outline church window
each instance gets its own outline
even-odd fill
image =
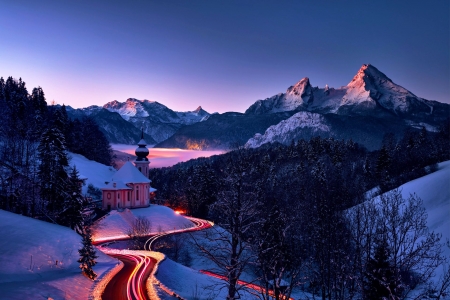
[[[136,186],[136,200],[139,200],[139,186]]]
[[[120,199],[120,193],[118,193],[118,199]]]
[[[129,191],[128,194],[128,201],[130,201],[131,197],[131,191]]]
[[[139,167],[139,171],[141,172],[141,167]]]
[[[107,198],[110,199],[111,199],[111,193],[108,192],[107,194]]]

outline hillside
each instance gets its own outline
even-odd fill
[[[5,299],[87,299],[94,282],[82,275],[77,261],[79,257],[78,250],[81,246],[81,238],[78,234],[66,227],[52,224],[0,210],[0,228],[3,233],[0,245],[0,287],[1,293],[0,298]],[[117,264],[117,260],[111,258],[98,251],[98,264],[93,268],[99,276]]]

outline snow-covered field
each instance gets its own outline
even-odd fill
[[[113,210],[94,224],[92,232],[94,241],[99,242],[103,240],[120,239],[126,238],[128,237],[127,233],[137,216],[143,216],[150,220],[151,224],[151,233],[158,233],[172,230],[188,228],[194,226],[194,224],[183,216],[177,214],[171,209],[165,206],[151,205],[150,207],[120,211]]]
[[[87,299],[94,282],[82,275],[78,261],[79,257],[78,250],[81,246],[81,237],[71,229],[0,210],[0,230],[3,234],[0,243],[0,299],[46,299],[50,297],[54,299]],[[94,268],[95,272],[100,276],[117,264],[117,260],[109,257],[97,250],[98,263]]]

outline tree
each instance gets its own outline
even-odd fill
[[[68,160],[66,152],[65,140],[64,136],[57,126],[45,130],[42,136],[38,147],[40,162],[38,174],[40,180],[41,192],[41,198],[45,200],[47,204],[47,208],[51,214],[58,214],[62,209],[65,197],[65,192],[68,182],[68,177],[66,170],[68,167]],[[58,110],[54,113],[58,119]]]
[[[214,226],[211,230],[205,231],[204,236],[209,242],[206,244],[202,244],[196,239],[195,243],[205,256],[215,263],[220,273],[226,277],[227,300],[240,298],[240,292],[244,287],[237,284],[240,276],[251,260],[254,259],[251,249],[251,245],[254,231],[258,223],[258,201],[251,178],[251,165],[243,159],[245,149],[240,148],[232,152],[232,156],[228,159],[226,167],[223,171],[223,179],[221,188],[217,195],[217,201],[210,206],[210,215],[220,227]]]
[[[97,277],[97,275],[92,268],[96,265],[96,259],[98,257],[94,248],[92,244],[92,239],[91,232],[89,226],[85,226],[82,233],[81,232],[82,238],[82,243],[83,247],[79,251],[80,258],[78,261],[80,264],[80,268],[85,275],[89,278],[93,280]]]
[[[80,186],[81,182],[78,171],[74,165],[70,174],[69,181],[67,185],[66,195],[64,201],[64,206],[62,211],[59,215],[60,224],[65,225],[73,229],[80,230],[83,223],[83,204],[84,200],[81,194],[81,188]]]
[[[351,260],[354,265],[353,271],[355,279],[356,291],[366,298],[373,294],[373,290],[383,290],[383,294],[389,292],[389,299],[406,299],[412,290],[416,289],[419,285],[425,286],[429,284],[434,272],[445,260],[442,254],[442,246],[440,242],[440,235],[428,231],[426,224],[427,216],[422,200],[414,194],[405,199],[399,190],[393,190],[350,210],[347,216],[351,230],[351,236],[355,257]],[[422,296],[426,294],[427,290],[415,292],[416,296],[420,292]],[[384,280],[379,280],[384,274]],[[373,268],[378,265],[379,270]]]
[[[132,241],[134,249],[143,249],[145,242],[145,241],[141,239],[147,236],[151,233],[151,221],[144,216],[139,216],[137,217],[136,217],[133,223],[130,228],[129,228],[127,233],[130,238]]]

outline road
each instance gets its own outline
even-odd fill
[[[102,297],[105,300],[122,300],[131,299],[129,300],[149,299],[145,284],[146,280],[150,274],[157,260],[151,258],[138,255],[108,254],[111,256],[117,258],[123,262],[124,266],[111,280],[106,287]]]
[[[143,255],[127,254],[114,254],[108,253],[108,255],[117,258],[123,262],[124,266],[111,280],[106,287],[102,296],[102,299],[107,300],[128,300],[149,299],[145,283],[153,268],[157,261],[154,259]],[[159,234],[153,235],[146,241],[144,249],[150,250],[154,242],[160,237],[171,234],[196,231],[205,229],[212,226],[211,222],[205,220],[189,217],[185,217],[196,225],[193,227],[169,231]]]

